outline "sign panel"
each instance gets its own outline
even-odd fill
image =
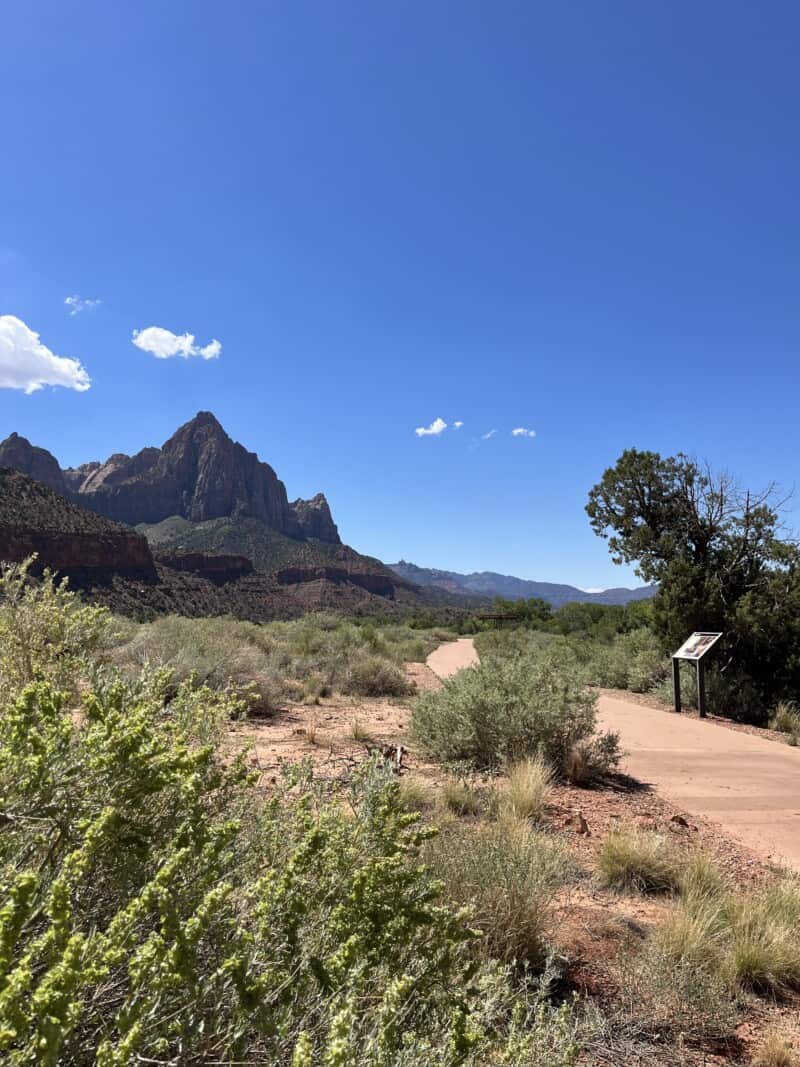
[[[698,661],[703,657],[722,635],[722,632],[695,632],[689,637],[673,656],[673,658],[694,661]]]

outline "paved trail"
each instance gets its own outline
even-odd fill
[[[687,811],[719,823],[725,831],[764,856],[800,869],[800,749],[703,721],[643,706],[621,698],[601,696],[599,700],[599,722],[602,728],[618,731],[625,754],[621,769],[638,780],[649,785]],[[428,666],[442,678],[478,660],[472,640],[467,638],[441,645],[428,659]]]
[[[427,657],[427,665],[433,672],[443,679],[466,667],[479,663],[479,658],[474,646],[473,638],[461,638],[457,640],[442,644]]]

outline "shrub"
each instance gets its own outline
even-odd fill
[[[608,731],[577,742],[569,750],[563,775],[571,784],[582,787],[589,786],[615,769],[620,759],[619,735]]]
[[[440,690],[426,694],[417,701],[412,711],[411,730],[418,744],[426,754],[447,762],[464,761],[478,768],[496,768],[538,754],[548,761],[558,774],[563,774],[569,752],[576,743],[592,736],[595,728],[595,698],[585,690],[583,678],[573,657],[562,649],[554,649],[535,657],[493,658],[477,667],[462,671],[446,681]]]
[[[475,829],[458,827],[442,833],[427,844],[425,855],[434,875],[442,880],[449,898],[472,908],[473,922],[484,935],[483,950],[504,961],[517,961],[541,969],[547,956],[546,939],[551,920],[555,893],[565,882],[570,866],[562,846],[545,835],[531,831],[520,823],[511,825],[502,823]]]
[[[619,831],[608,834],[597,855],[599,869],[603,883],[611,888],[647,893],[672,892],[679,889],[681,882],[681,868],[670,842],[664,837],[650,832],[628,831]]]
[[[12,694],[32,681],[48,681],[58,688],[74,695],[92,672],[94,664],[104,656],[112,641],[111,617],[106,609],[86,605],[70,590],[65,582],[57,584],[51,572],[46,570],[41,581],[33,580],[29,574],[32,559],[22,564],[0,564],[0,692]]]
[[[507,786],[500,802],[502,811],[506,811],[517,818],[540,822],[544,817],[552,791],[553,775],[552,769],[539,755],[512,765],[509,769]]]
[[[77,723],[52,688],[42,683],[26,689],[0,724],[0,786],[16,818],[1,829],[0,850],[6,905],[0,917],[0,1050],[9,1064],[73,1062],[128,1063],[138,1058],[183,1061],[247,1059],[280,1064],[311,1062],[386,1064],[408,1062],[450,1063],[445,1049],[482,1043],[484,1054],[492,1042],[479,1028],[481,1011],[463,949],[472,939],[462,919],[440,903],[414,857],[425,836],[398,809],[395,784],[370,765],[353,786],[351,817],[319,791],[305,770],[293,768],[261,813],[254,807],[243,768],[219,764],[210,748],[193,748],[190,734],[172,722],[153,693],[118,686],[87,698],[84,723]],[[409,1040],[430,1051],[426,1060],[405,1059]],[[475,1034],[466,1030],[467,1013],[474,1014]],[[36,837],[27,829],[36,818]]]
[[[407,695],[412,691],[412,687],[402,670],[389,660],[373,655],[356,662],[352,667],[344,688],[346,692],[368,697],[390,696],[399,697]]]
[[[314,704],[334,691],[367,696],[407,696],[413,689],[401,667],[405,661],[425,655],[436,645],[435,636],[400,626],[379,628],[371,622],[361,625],[321,613],[292,622],[256,624],[228,618],[189,619],[176,616],[162,617],[141,626],[126,625],[115,653],[116,662],[133,676],[145,665],[169,667],[177,684],[190,677],[217,687],[230,686],[247,691],[250,710],[264,714],[277,710],[288,698]]]

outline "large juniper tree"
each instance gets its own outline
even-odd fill
[[[659,453],[629,449],[590,491],[587,509],[594,532],[608,540],[614,562],[634,563],[641,578],[660,584],[654,603],[654,623],[668,650],[677,647],[694,629],[721,630],[725,633],[716,661],[727,683],[719,692],[729,712],[761,717],[776,698],[800,696],[800,550],[786,535],[780,520],[781,505],[773,486],[757,494],[741,488],[728,473],[719,473],[685,455],[662,457]]]

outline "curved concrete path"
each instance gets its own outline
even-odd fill
[[[679,804],[683,809],[719,823],[726,832],[773,861],[800,869],[800,749],[713,723],[644,706],[620,698],[601,696],[599,700],[599,726],[619,732],[625,754],[621,769]]]
[[[460,638],[454,641],[443,643],[427,657],[427,665],[437,676],[443,679],[466,667],[474,665],[480,661],[472,638]]]
[[[619,732],[624,755],[621,770],[678,804],[684,810],[717,822],[725,831],[770,860],[800,869],[800,749],[705,721],[649,707],[622,698],[601,696],[598,703],[599,727]],[[443,644],[428,657],[428,666],[442,678],[479,661],[472,639],[464,638]]]

